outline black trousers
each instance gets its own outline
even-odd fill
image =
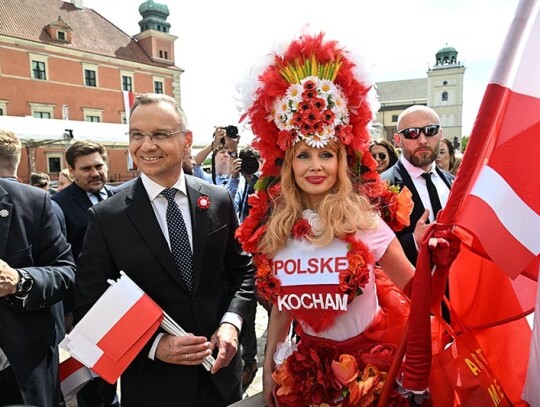
[[[244,363],[252,362],[256,362],[257,358],[257,340],[255,326],[255,322],[257,306],[257,301],[252,298],[246,320],[245,319],[242,327],[243,335],[241,343],[242,347],[242,359]]]
[[[98,377],[87,383],[77,394],[77,403],[78,407],[116,407],[120,406],[116,392],[116,384],[111,385]]]

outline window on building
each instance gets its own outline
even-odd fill
[[[47,172],[50,173],[59,173],[61,170],[61,157],[62,156],[54,154],[56,155],[48,155],[47,160],[47,167],[48,165]]]
[[[159,81],[154,81],[154,93],[159,94],[163,94],[163,82]]]
[[[66,33],[62,31],[57,31],[57,39],[61,41],[66,41]]]
[[[397,122],[398,118],[398,115],[392,115],[392,122]]]
[[[163,51],[161,50],[159,50],[159,57],[162,58],[163,58]]]
[[[127,91],[133,91],[132,80],[133,79],[129,76],[122,76],[122,90]]]
[[[33,77],[34,79],[45,80],[46,80],[46,69],[45,62],[39,61],[32,61],[32,65]]]
[[[4,116],[4,112],[3,108],[0,108],[0,116]]]
[[[443,102],[446,101],[448,101],[448,92],[444,91],[443,93],[442,91],[442,98],[441,98]]]
[[[168,59],[168,52],[166,51],[164,51],[164,58],[167,59]]]
[[[91,87],[95,87],[97,86],[96,77],[96,71],[88,69],[86,69],[84,70],[85,76],[85,85]]]
[[[103,122],[103,110],[101,109],[89,108],[82,107],[83,113],[84,121],[91,122]]]
[[[50,112],[42,111],[34,111],[33,113],[33,117],[38,118],[44,118],[49,119],[51,118],[51,114]]]

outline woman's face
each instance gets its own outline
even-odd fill
[[[438,167],[445,171],[449,171],[450,160],[450,156],[449,151],[447,146],[443,141],[440,145],[439,154],[438,154],[436,159],[436,163]]]
[[[312,209],[316,207],[325,194],[329,192],[336,183],[337,179],[338,165],[338,155],[336,150],[328,146],[321,148],[314,148],[310,147],[304,142],[300,142],[296,147],[293,155],[292,168],[295,181],[299,188],[304,192],[308,199]]]
[[[389,167],[390,159],[389,155],[385,147],[378,145],[374,145],[370,147],[370,151],[373,156],[378,164],[376,170],[378,173],[382,173],[384,171]]]

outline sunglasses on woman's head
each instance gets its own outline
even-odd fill
[[[426,137],[432,137],[439,133],[440,125],[434,124],[423,127],[413,127],[401,130],[397,133],[403,135],[405,139],[410,139],[414,140],[419,138],[422,131]]]
[[[385,160],[387,157],[388,156],[384,153],[372,153],[373,157],[376,159]]]

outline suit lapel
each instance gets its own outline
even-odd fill
[[[9,231],[12,217],[13,209],[13,204],[7,200],[8,193],[5,189],[0,186],[0,259],[4,258],[7,246],[8,236]]]
[[[205,251],[206,251],[206,241],[208,226],[208,214],[207,212],[212,210],[211,207],[205,210],[201,210],[198,206],[197,202],[199,197],[203,196],[198,185],[186,176],[186,184],[192,223],[193,251],[193,292],[197,292],[197,290],[201,277]]]
[[[139,178],[130,189],[126,198],[126,213],[144,241],[164,268],[185,291],[190,293],[177,267],[172,254],[158,222],[144,186]]]
[[[72,183],[70,187],[72,187],[72,191],[71,192],[73,199],[76,203],[79,206],[86,216],[88,210],[92,205],[92,203],[86,192],[75,183]]]

